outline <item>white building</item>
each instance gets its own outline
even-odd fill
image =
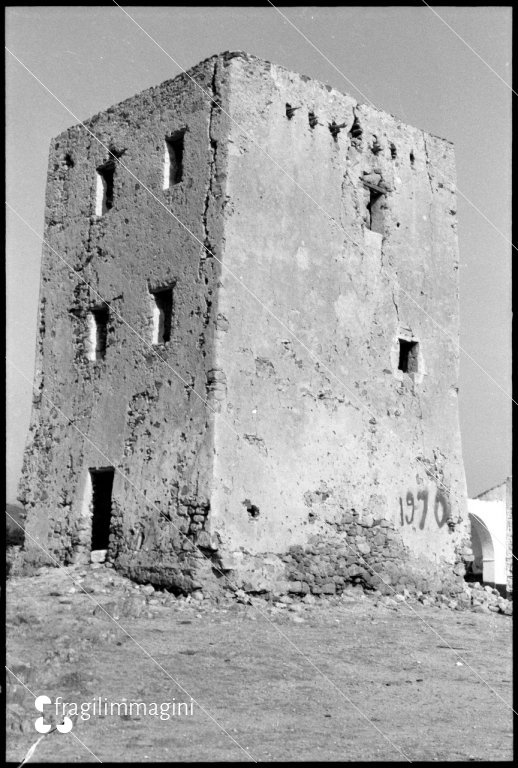
[[[472,545],[474,559],[472,569],[473,574],[478,577],[485,583],[504,586],[508,591],[512,591],[512,477],[502,483],[480,494],[476,498],[468,500],[468,510],[471,523]]]

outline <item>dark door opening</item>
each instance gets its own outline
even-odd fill
[[[114,468],[109,468],[90,469],[90,473],[92,486],[92,550],[108,550],[111,519],[112,499],[112,492],[114,473]]]

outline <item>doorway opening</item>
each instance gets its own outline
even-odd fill
[[[103,468],[90,469],[90,475],[92,491],[92,529],[91,548],[93,551],[98,550],[108,550],[111,521],[112,499],[112,493],[114,474],[114,467]]]

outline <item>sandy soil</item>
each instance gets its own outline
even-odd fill
[[[29,762],[125,762],[321,760],[325,761],[512,760],[511,661],[511,617],[494,613],[480,614],[403,602],[387,607],[354,588],[341,597],[306,603],[268,603],[257,598],[251,606],[230,598],[215,602],[178,599],[171,595],[139,588],[103,566],[96,568],[41,569],[36,576],[11,578],[7,586],[8,666],[36,697],[45,693],[54,702],[58,695],[66,703],[100,703],[144,702],[148,709],[124,713],[124,705],[103,717],[77,718],[71,733],[52,732],[41,741]],[[36,738],[34,697],[8,672],[8,761],[20,762]],[[192,703],[192,714],[171,714],[162,721],[150,704]],[[45,706],[45,721],[58,723],[64,713],[53,705]]]

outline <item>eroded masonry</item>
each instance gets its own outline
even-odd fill
[[[466,542],[465,484],[458,419],[458,257],[453,145],[320,83],[243,53],[225,52],[64,132],[52,143],[49,162],[34,405],[30,440],[26,451],[20,497],[27,511],[27,557],[38,558],[37,540],[62,563],[82,562],[100,549],[124,575],[187,592],[230,583],[252,592],[339,593],[351,580],[382,589],[459,592],[465,564],[472,556]]]

